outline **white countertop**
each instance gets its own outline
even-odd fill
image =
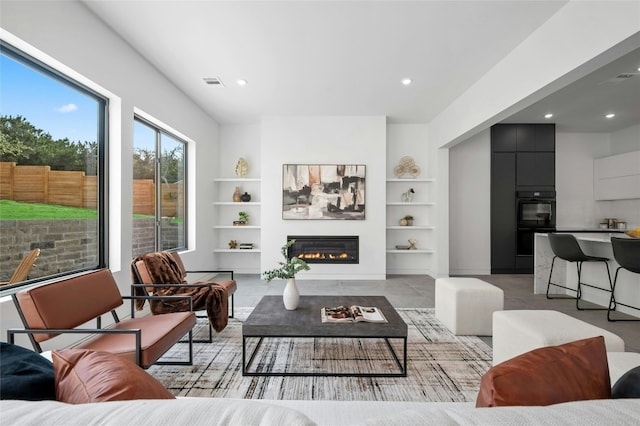
[[[620,238],[631,238],[623,233],[596,233],[580,232],[578,233],[570,233],[575,236],[578,241],[585,241],[605,243],[611,244],[611,237],[614,236]],[[547,237],[547,233],[537,233],[536,235]]]

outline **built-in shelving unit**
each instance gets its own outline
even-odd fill
[[[259,273],[260,263],[261,209],[260,195],[261,189],[261,179],[257,178],[214,178],[216,199],[213,203],[216,221],[213,227],[216,246],[215,251],[218,269],[231,269],[239,273]],[[233,194],[237,186],[241,193],[248,192],[251,196],[251,201],[245,202],[233,202]],[[238,220],[238,214],[241,210],[249,213],[249,223],[245,225],[233,225],[233,222]],[[232,239],[239,243],[253,243],[253,249],[230,248],[229,244]]]
[[[386,211],[387,269],[388,273],[399,274],[422,273],[430,269],[431,258],[434,253],[435,239],[433,234],[435,229],[433,208],[436,204],[433,200],[435,188],[435,179],[429,178],[387,178],[386,183]],[[400,220],[406,215],[412,215],[414,219],[413,225],[400,225]],[[397,249],[396,246],[409,246],[409,239],[416,239],[416,249]],[[411,201],[403,201],[403,196],[411,187],[415,192]]]

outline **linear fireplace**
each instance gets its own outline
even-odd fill
[[[359,236],[317,236],[288,236],[287,241],[294,239],[296,242],[288,249],[288,258],[298,257],[309,263],[342,264],[359,264]]]

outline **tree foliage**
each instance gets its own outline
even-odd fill
[[[67,138],[55,140],[49,133],[37,128],[27,121],[23,116],[0,116],[0,161],[14,162],[20,165],[49,165],[52,170],[83,171],[88,175],[97,175],[97,164],[98,146],[95,141],[73,142]]]
[[[97,175],[98,159],[98,144],[94,141],[71,141],[67,138],[55,140],[49,133],[35,127],[22,116],[0,116],[0,161],[7,162],[14,162],[20,165],[49,165],[52,170],[83,171],[88,175]],[[184,147],[180,145],[172,148],[163,150],[161,157],[161,164],[160,177],[163,183],[174,183],[184,179]],[[148,179],[155,180],[156,155],[154,150],[139,148],[134,148],[133,157],[133,179]]]
[[[142,148],[134,148],[133,155],[133,179],[149,179],[153,180],[155,175],[155,153],[154,151]]]
[[[162,183],[175,183],[184,179],[183,148],[181,146],[168,150],[163,150],[160,161],[160,178]],[[143,148],[134,148],[133,157],[133,175],[134,179],[149,179],[154,180],[155,174],[155,170],[156,156],[155,151]]]

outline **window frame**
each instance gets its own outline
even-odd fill
[[[75,275],[79,273],[107,268],[109,264],[108,260],[109,248],[109,160],[109,119],[110,99],[106,96],[54,67],[19,48],[0,37],[0,53],[28,68],[38,72],[60,84],[66,85],[96,101],[98,109],[96,142],[98,147],[97,166],[96,211],[98,224],[97,229],[97,262],[95,266],[80,268],[27,280],[23,282],[3,286],[1,294],[9,294],[4,290],[10,290],[14,292],[22,287],[45,281],[53,280],[63,277]]]
[[[133,120],[134,124],[138,122],[143,125],[148,127],[155,132],[155,141],[154,180],[156,181],[154,194],[155,198],[154,221],[154,251],[185,251],[189,250],[189,236],[188,232],[189,226],[189,199],[188,195],[189,183],[189,169],[188,153],[189,147],[189,140],[175,131],[169,130],[167,127],[153,119],[147,118],[141,112],[135,112]],[[161,167],[159,167],[162,156],[162,146],[161,141],[162,135],[172,138],[182,144],[184,148],[183,162],[184,198],[183,238],[184,244],[181,246],[165,249],[161,247],[162,239],[162,196],[161,173]],[[133,139],[133,147],[136,148],[135,141]]]

